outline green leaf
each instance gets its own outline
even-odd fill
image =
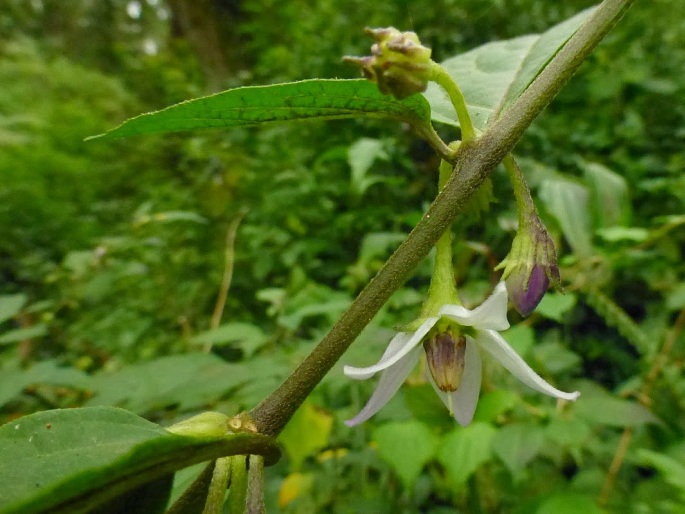
[[[466,427],[458,427],[443,437],[437,455],[438,460],[446,470],[453,484],[458,485],[465,483],[472,474],[483,464],[492,458],[492,441],[497,431],[490,423],[474,422]]]
[[[4,295],[0,296],[0,323],[12,318],[18,314],[27,301],[26,295],[22,294],[17,294],[15,295]]]
[[[271,464],[278,458],[279,450],[274,440],[261,435],[244,433],[210,437],[184,436],[172,434],[164,429],[129,412],[114,408],[84,408],[48,411],[24,417],[0,427],[0,452],[3,456],[0,466],[0,512],[4,514],[49,512],[53,514],[85,512],[113,499],[126,492],[171,474],[175,471],[192,464],[228,455],[245,454],[263,454]]]
[[[139,413],[144,413],[154,409],[176,406],[183,410],[205,406],[219,399],[250,379],[250,374],[244,367],[227,363],[216,355],[199,353],[162,357],[154,360],[133,365],[112,373],[102,373],[92,377],[90,385],[94,396],[87,402],[86,406],[105,405],[122,406]]]
[[[515,349],[517,353],[523,357],[525,357],[529,351],[535,344],[535,331],[528,325],[522,324],[518,324],[501,333],[502,335],[507,342]]]
[[[468,52],[449,59],[441,63],[459,85],[463,93],[474,124],[477,129],[484,130],[496,111],[502,112],[518,98],[557,52],[591,13],[593,9],[588,9],[557,25],[540,35],[530,35],[508,40],[489,43]],[[446,94],[435,83],[430,83],[424,95],[430,103],[433,121],[459,126],[455,112]]]
[[[424,465],[432,459],[437,448],[437,438],[425,424],[415,420],[410,421],[387,423],[376,429],[373,434],[373,439],[377,444],[378,452],[381,458],[389,464],[400,479],[406,490],[412,488]]]
[[[414,417],[423,422],[429,426],[449,429],[454,426],[454,418],[450,415],[442,402],[429,383],[424,383],[413,385],[405,385],[402,390],[404,402],[407,407]]]
[[[347,160],[351,170],[351,186],[352,190],[356,196],[361,197],[369,187],[375,183],[382,181],[385,178],[377,176],[367,176],[367,173],[373,164],[377,159],[384,160],[388,160],[388,155],[385,149],[385,145],[382,140],[370,138],[360,138],[349,147]]]
[[[500,415],[514,408],[521,400],[519,395],[509,390],[502,389],[488,392],[481,394],[473,420],[485,422],[495,422]]]
[[[44,361],[33,365],[27,369],[7,367],[2,368],[0,375],[0,406],[13,399],[29,386],[43,384],[74,387],[80,389],[85,389],[89,382],[89,376],[77,369],[59,366],[56,361]]]
[[[537,514],[576,514],[581,512],[584,514],[606,514],[606,512],[597,505],[595,499],[590,496],[578,493],[557,493],[545,499],[534,513]]]
[[[630,227],[612,226],[614,227],[601,228],[596,231],[597,235],[607,242],[611,243],[625,241],[631,243],[640,243],[646,241],[649,237],[650,234],[648,230],[640,227]]]
[[[592,208],[595,228],[607,228],[617,226],[626,226],[630,224],[631,218],[631,205],[627,182],[625,178],[599,163],[581,162],[587,184],[588,183],[592,198]]]
[[[385,118],[425,127],[430,125],[430,105],[421,95],[415,95],[400,101],[380,93],[377,86],[363,79],[347,80],[333,80],[315,79],[298,82],[261,86],[243,87],[180,103],[159,111],[144,114],[128,120],[119,126],[103,134],[89,138],[120,138],[143,134],[160,133],[210,128],[222,128],[259,125],[263,123],[315,119],[340,119],[358,117]]]
[[[589,206],[589,193],[586,187],[573,181],[562,178],[545,179],[540,186],[539,195],[548,211],[555,217],[559,224],[565,237],[576,254],[582,258],[592,255],[593,251],[591,237]]]
[[[574,411],[577,416],[590,422],[617,427],[635,427],[647,424],[661,424],[660,420],[650,411],[639,403],[615,397],[610,394],[595,384],[584,382],[577,388],[581,393],[581,397],[574,405]]]
[[[281,433],[278,439],[292,462],[293,469],[299,469],[306,458],[313,455],[327,445],[330,437],[333,419],[329,413],[317,408],[309,402],[305,402],[297,411]]]
[[[571,310],[577,304],[577,295],[570,293],[565,294],[557,293],[547,293],[542,300],[536,309],[536,312],[547,318],[563,323],[565,314]]]
[[[504,427],[498,431],[493,440],[493,451],[505,464],[509,470],[512,476],[516,477],[526,466],[531,461],[536,457],[542,448],[545,440],[543,429],[537,425],[530,423],[516,423]]]
[[[553,375],[566,371],[573,370],[580,364],[582,360],[579,355],[567,348],[558,341],[547,341],[535,347],[534,352],[535,359],[540,362],[549,373]]]
[[[685,283],[681,283],[676,285],[675,285],[668,295],[666,299],[666,306],[671,310],[679,310],[685,307]]]
[[[47,334],[47,327],[43,324],[39,324],[29,327],[11,330],[5,333],[0,336],[0,345],[5,344],[9,344],[19,342],[23,340],[41,337]]]
[[[191,338],[190,343],[196,345],[202,346],[207,345],[219,346],[228,345],[234,345],[244,353],[246,357],[250,357],[267,342],[268,338],[261,328],[251,324],[239,322],[232,322],[220,326],[215,329],[203,332]]]
[[[97,507],[98,514],[162,514],[166,508],[173,483],[174,475],[171,473],[166,475],[125,492],[125,493]]]
[[[643,465],[647,465],[653,467],[663,476],[665,481],[679,490],[681,494],[685,497],[685,465],[681,462],[669,456],[646,449],[642,448],[637,450],[637,458]]]

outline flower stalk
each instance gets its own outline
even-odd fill
[[[550,284],[556,287],[560,287],[560,276],[554,243],[540,219],[522,172],[510,153],[503,160],[513,186],[518,213],[519,226],[510,251],[506,258],[495,269],[504,268],[503,278],[506,282],[513,303],[519,313],[524,316],[529,315],[541,301]]]

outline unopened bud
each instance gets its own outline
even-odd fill
[[[428,366],[431,374],[438,388],[444,392],[452,392],[456,391],[461,383],[465,363],[464,359],[466,347],[466,340],[464,336],[460,336],[455,339],[452,333],[448,331],[447,332],[437,333],[423,341],[423,344],[427,359]]]
[[[425,91],[431,72],[431,49],[421,45],[419,38],[414,32],[401,32],[393,27],[377,29],[366,29],[367,34],[371,35],[377,42],[371,48],[372,55],[364,57],[344,57],[343,60],[360,66],[365,77],[372,82],[376,83],[383,94],[391,94],[399,99],[403,99],[413,94]]]
[[[527,316],[535,309],[542,299],[550,284],[556,287],[560,286],[560,277],[555,248],[552,240],[539,218],[536,216],[528,218],[526,223],[521,225],[512,243],[512,247],[508,255],[497,268],[505,268],[503,275],[509,295],[517,311],[523,316]]]

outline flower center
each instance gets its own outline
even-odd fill
[[[423,345],[426,353],[428,366],[431,374],[438,388],[444,392],[453,392],[457,390],[461,382],[465,365],[466,338],[462,335],[456,337],[449,331],[435,333],[424,340]]]

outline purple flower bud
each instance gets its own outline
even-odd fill
[[[431,374],[438,388],[444,392],[452,392],[456,391],[461,383],[465,362],[466,340],[464,336],[460,336],[455,340],[453,334],[449,332],[437,333],[430,337],[424,340],[423,345],[426,353],[428,366]]]
[[[523,316],[528,316],[535,309],[542,299],[549,286],[549,279],[542,267],[535,265],[526,283],[526,276],[525,269],[521,268],[515,271],[505,280],[510,298],[518,312]]]
[[[431,50],[421,45],[417,35],[412,32],[401,32],[392,27],[376,29],[366,29],[367,34],[371,35],[377,42],[371,47],[372,55],[364,57],[344,57],[343,60],[360,66],[365,77],[372,82],[376,83],[383,94],[391,94],[397,98],[402,99],[414,94],[425,90],[431,73]]]
[[[523,316],[527,316],[535,309],[542,299],[550,284],[557,287],[561,284],[554,243],[536,214],[535,217],[527,219],[526,223],[521,224],[512,244],[512,248],[506,258],[497,268],[505,268],[503,275],[511,301],[518,312]]]

